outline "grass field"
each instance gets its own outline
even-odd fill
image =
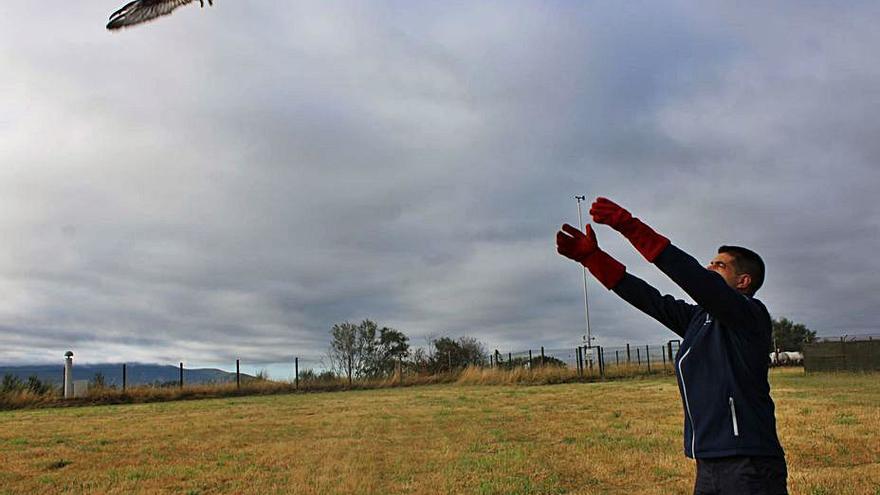
[[[682,455],[682,408],[673,376],[607,382],[530,386],[439,385],[359,391],[261,396],[143,404],[25,410],[0,412],[0,494],[65,493],[317,493],[483,493],[487,494],[600,493],[690,494],[695,466]],[[791,494],[880,494],[880,376],[846,374],[804,375],[801,369],[775,370],[771,376],[781,439],[788,455]]]

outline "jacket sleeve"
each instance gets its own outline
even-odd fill
[[[698,311],[699,307],[674,298],[670,295],[661,295],[658,290],[641,279],[626,272],[623,278],[612,290],[619,296],[640,310],[653,318],[683,338],[690,322]]]
[[[738,328],[757,328],[761,320],[762,312],[761,305],[727,285],[722,276],[702,266],[697,260],[670,243],[653,262],[679,286],[702,308],[721,321]]]

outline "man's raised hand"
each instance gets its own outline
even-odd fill
[[[603,197],[598,197],[595,202],[591,205],[589,212],[593,219],[596,223],[608,225],[616,230],[623,228],[632,220],[632,215],[625,209],[613,202]]]
[[[600,197],[591,205],[590,214],[596,223],[608,225],[625,236],[633,245],[648,261],[653,262],[670,242],[667,238],[659,234],[638,219],[634,217],[625,209],[605,198]]]
[[[607,288],[611,289],[617,285],[625,274],[625,267],[599,248],[595,234],[590,224],[586,224],[584,232],[568,224],[564,224],[561,231],[557,232],[556,241],[558,253],[582,264]]]
[[[556,236],[557,252],[562,255],[579,262],[584,262],[588,257],[599,249],[595,234],[588,223],[585,227],[585,232],[582,232],[576,228],[568,224],[564,224]]]

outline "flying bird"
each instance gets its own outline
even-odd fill
[[[111,15],[107,27],[108,30],[115,30],[149,21],[158,17],[169,14],[175,9],[183,5],[191,3],[194,0],[133,0]],[[204,8],[204,0],[199,0],[200,6]],[[209,5],[213,5],[213,0],[208,0]]]

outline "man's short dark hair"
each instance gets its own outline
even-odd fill
[[[764,282],[765,272],[765,266],[763,261],[758,254],[744,247],[724,245],[718,248],[718,254],[726,253],[733,257],[735,268],[737,274],[749,274],[752,280],[750,285],[747,290],[749,295],[754,295]]]

